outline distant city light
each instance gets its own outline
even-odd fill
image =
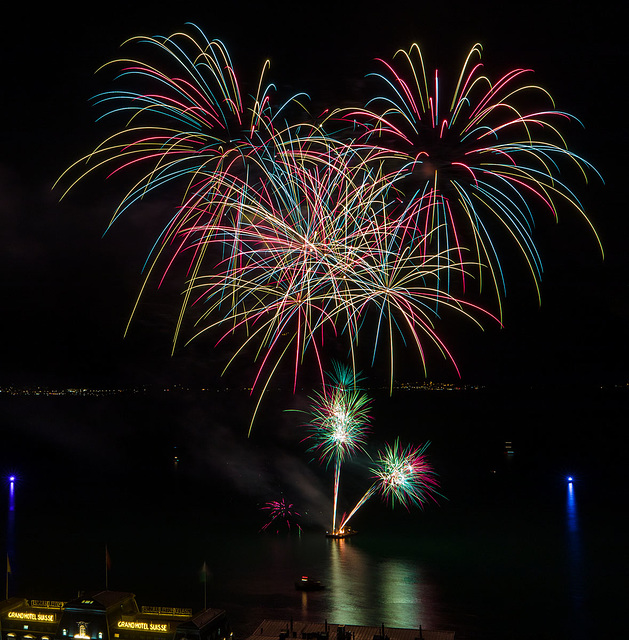
[[[573,478],[572,476],[568,476],[567,480],[570,484],[571,483],[573,482]]]

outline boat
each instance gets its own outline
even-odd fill
[[[336,539],[344,539],[352,536],[357,534],[358,532],[350,527],[346,527],[341,529],[330,532],[326,532],[326,537]]]
[[[296,590],[305,591],[316,591],[324,589],[326,587],[318,580],[316,580],[307,576],[303,576],[295,581],[295,586]]]

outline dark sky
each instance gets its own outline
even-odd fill
[[[166,34],[182,28],[186,20],[199,24],[209,37],[224,40],[238,69],[254,78],[265,58],[271,59],[271,77],[282,90],[305,91],[323,103],[350,97],[376,56],[391,57],[395,50],[417,41],[432,64],[457,71],[472,43],[482,42],[487,70],[498,72],[520,66],[535,68],[537,82],[550,90],[559,108],[582,119],[586,129],[570,128],[569,144],[598,168],[607,182],[575,186],[601,236],[607,255],[602,262],[593,237],[575,215],[565,213],[557,226],[541,221],[537,236],[545,267],[541,309],[525,273],[514,278],[506,300],[505,329],[488,326],[485,332],[466,326],[451,326],[439,331],[455,354],[465,382],[506,381],[624,382],[629,378],[626,328],[629,315],[625,185],[627,136],[626,106],[627,57],[621,5],[615,2],[598,2],[585,12],[572,3],[552,3],[552,8],[523,4],[516,14],[503,11],[509,3],[427,3],[390,1],[376,12],[359,3],[268,3],[146,3],[106,4],[67,9],[61,3],[41,8],[18,2],[5,13],[2,40],[2,143],[0,149],[0,295],[3,302],[0,384],[68,384],[203,381],[212,378],[225,359],[203,340],[170,356],[170,341],[174,324],[173,289],[149,296],[127,339],[122,334],[142,279],[140,268],[154,238],[154,223],[146,211],[135,210],[103,237],[117,193],[97,177],[61,203],[51,185],[59,174],[101,139],[89,97],[110,87],[93,71],[118,54],[118,47],[128,36]],[[429,361],[429,377],[451,376],[451,370]]]

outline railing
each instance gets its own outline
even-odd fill
[[[143,606],[142,605],[141,610],[142,614],[155,615],[173,616],[182,617],[192,617],[192,609],[187,608],[171,607]]]

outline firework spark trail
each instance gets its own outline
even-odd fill
[[[376,493],[377,489],[376,485],[372,485],[357,503],[353,509],[345,516],[343,518],[339,527],[339,532],[344,532],[350,520],[353,516],[360,508],[366,502]]]
[[[112,61],[103,67],[122,66],[115,82],[126,82],[134,86],[155,87],[155,92],[121,89],[104,93],[95,98],[95,104],[109,108],[104,117],[124,114],[127,119],[123,129],[106,140],[91,154],[79,162],[97,162],[88,172],[99,168],[102,163],[115,165],[114,172],[127,169],[130,163],[147,164],[152,167],[121,202],[120,210],[144,191],[184,176],[189,178],[224,161],[227,155],[248,157],[260,140],[269,136],[273,125],[269,103],[271,86],[264,86],[264,76],[269,64],[264,65],[258,85],[258,92],[250,106],[245,108],[232,62],[224,45],[219,41],[209,41],[197,30],[201,37],[198,42],[185,33],[176,33],[169,37],[138,37],[129,39],[124,45],[137,45],[163,56],[162,65],[178,75],[169,75],[144,61],[126,58]],[[249,111],[250,123],[245,123]]]
[[[261,363],[255,385],[266,366],[268,372],[262,384],[264,388],[289,347],[294,350],[294,386],[299,366],[309,348],[319,356],[321,346],[315,337],[328,327],[331,335],[344,336],[350,351],[356,347],[359,329],[370,312],[380,319],[373,343],[374,359],[381,333],[387,333],[390,346],[395,332],[408,333],[424,360],[424,338],[433,342],[447,357],[452,358],[435,332],[432,321],[438,303],[471,316],[477,309],[439,291],[434,285],[439,270],[454,268],[442,255],[436,267],[433,255],[424,260],[419,249],[421,242],[409,247],[401,246],[409,232],[402,221],[386,214],[387,194],[393,186],[390,178],[329,149],[322,166],[306,143],[296,152],[276,154],[275,164],[257,185],[234,180],[237,185],[229,190],[239,197],[226,205],[226,197],[216,204],[237,208],[237,215],[223,216],[223,223],[208,230],[204,225],[193,225],[182,234],[186,238],[201,237],[203,248],[215,243],[230,252],[214,275],[191,278],[189,287],[198,289],[191,301],[205,304],[198,335],[221,326],[230,327],[223,337],[237,328],[247,332],[243,344],[256,342]],[[390,382],[393,378],[394,360],[390,349]],[[384,318],[388,331],[380,330]],[[191,249],[186,243],[178,251]],[[232,218],[236,224],[225,224]],[[401,324],[392,316],[399,315]]]
[[[336,524],[338,501],[338,496],[340,484],[340,478],[341,462],[338,458],[335,462],[334,484],[333,503],[332,532],[336,532]]]
[[[257,368],[253,388],[259,393],[252,424],[269,383],[282,364],[292,362],[294,389],[300,368],[313,362],[324,382],[325,340],[331,337],[346,348],[355,371],[359,357],[359,342],[370,342],[372,365],[380,348],[388,352],[390,390],[396,365],[395,336],[414,346],[426,373],[428,345],[456,365],[436,326],[452,311],[471,319],[493,316],[454,294],[453,282],[461,282],[466,297],[469,277],[477,277],[481,291],[488,272],[501,314],[506,285],[492,226],[497,222],[517,244],[538,288],[543,266],[532,236],[536,208],[549,209],[554,217],[563,199],[588,221],[582,206],[558,172],[566,161],[586,177],[592,166],[568,149],[558,124],[570,116],[555,110],[547,91],[524,83],[528,70],[516,69],[493,82],[481,74],[480,45],[471,48],[448,107],[441,95],[443,80],[439,72],[428,75],[418,45],[400,53],[377,77],[386,89],[359,109],[334,109],[331,117],[316,125],[301,103],[301,94],[276,104],[274,87],[265,80],[270,65],[265,62],[252,95],[246,99],[226,47],[191,25],[192,34],[133,38],[124,45],[138,48],[145,56],[121,58],[104,66],[118,71],[116,89],[97,95],[95,102],[108,116],[123,116],[124,125],[60,177],[70,184],[62,195],[96,171],[130,176],[131,185],[114,212],[110,225],[147,195],[178,193],[178,202],[147,256],[144,281],[129,322],[135,315],[140,298],[153,282],[161,283],[182,263],[186,274],[172,348],[183,342],[184,321],[197,316],[192,339],[211,332],[218,344],[231,339],[238,342],[225,368],[252,346]],[[552,108],[522,109],[531,96],[550,100]]]
[[[293,504],[289,503],[283,498],[278,501],[271,501],[260,507],[261,510],[269,512],[270,519],[262,526],[261,531],[265,531],[272,527],[276,527],[276,533],[279,533],[280,528],[285,526],[289,532],[293,523],[300,532],[302,527],[296,522],[294,522],[295,518],[300,517],[300,514],[293,510]]]
[[[514,69],[493,82],[482,73],[481,46],[475,44],[465,60],[448,110],[441,96],[439,71],[429,78],[419,46],[415,44],[407,51],[398,50],[394,64],[380,59],[383,72],[370,74],[380,82],[382,93],[368,100],[365,109],[339,109],[329,117],[350,122],[353,129],[362,125],[361,145],[372,145],[380,157],[401,165],[407,176],[406,184],[400,186],[408,198],[408,212],[423,235],[432,237],[438,251],[462,246],[474,252],[480,288],[483,282],[483,266],[488,268],[501,313],[506,285],[498,250],[489,224],[495,219],[517,245],[527,264],[538,292],[542,273],[542,262],[533,240],[534,212],[537,208],[547,209],[556,220],[559,201],[565,202],[579,213],[591,228],[600,247],[600,241],[579,200],[560,178],[560,164],[576,167],[586,180],[588,173],[597,173],[589,163],[568,149],[558,122],[575,118],[556,109],[549,93],[543,88],[527,83],[528,69]],[[531,109],[525,105],[540,99],[550,102],[551,109]]]
[[[371,401],[365,393],[358,388],[360,377],[355,375],[352,368],[334,362],[334,371],[329,375],[330,383],[324,386],[323,390],[312,398],[311,419],[308,424],[309,434],[306,439],[313,442],[309,450],[317,453],[321,463],[334,465],[333,513],[332,522],[332,531],[336,532],[336,521],[341,464],[349,456],[364,450],[370,420],[369,411]]]
[[[353,516],[365,502],[378,492],[386,502],[390,501],[394,507],[396,502],[408,508],[413,505],[421,508],[430,499],[434,500],[439,485],[436,474],[425,456],[425,452],[430,442],[418,447],[410,445],[403,447],[397,438],[393,445],[386,444],[383,450],[379,454],[371,470],[375,481],[365,493],[353,509],[342,521],[339,529],[343,530]]]

